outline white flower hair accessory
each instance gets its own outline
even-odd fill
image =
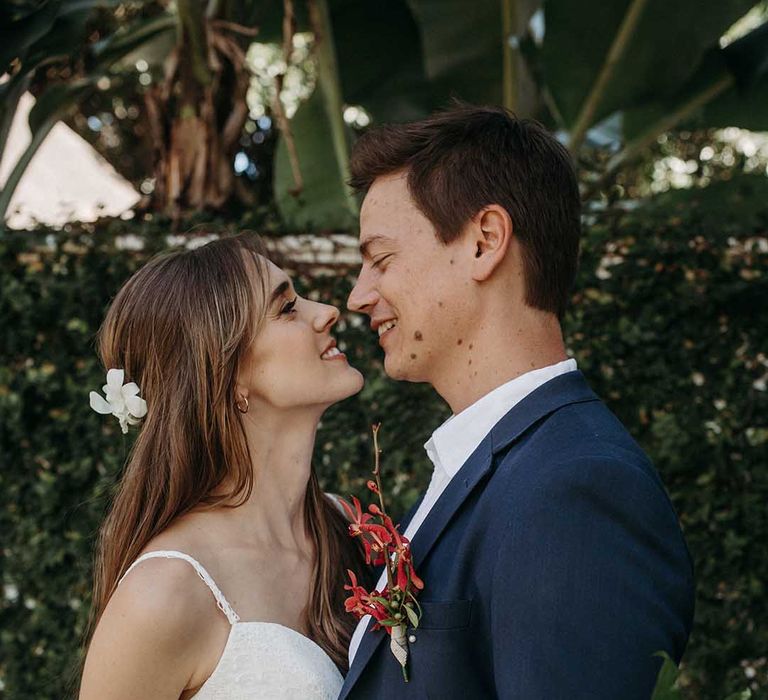
[[[107,376],[107,383],[102,387],[107,399],[92,390],[89,395],[91,408],[98,413],[104,415],[111,414],[118,418],[123,434],[128,433],[128,426],[137,424],[147,414],[147,406],[146,401],[138,396],[140,389],[136,383],[123,384],[124,378],[124,369],[108,369]]]

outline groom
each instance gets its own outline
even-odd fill
[[[361,215],[360,247],[364,263],[348,301],[349,309],[367,314],[385,354],[385,372],[394,379],[430,383],[449,405],[454,415],[434,432],[425,446],[434,469],[429,489],[402,527],[410,538],[415,568],[425,585],[419,599],[424,614],[418,629],[408,629],[410,682],[406,684],[382,631],[372,632],[369,617],[361,621],[350,645],[351,665],[340,698],[514,698],[522,700],[648,700],[661,662],[653,652],[665,651],[678,661],[685,649],[693,613],[693,568],[672,506],[654,468],[630,435],[589,387],[565,349],[560,325],[578,264],[580,197],[567,151],[537,123],[516,119],[502,109],[457,105],[422,122],[373,128],[358,141],[351,160],[352,185],[365,194]]]

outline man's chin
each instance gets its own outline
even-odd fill
[[[399,357],[389,354],[385,354],[384,365],[385,372],[390,379],[400,381],[421,382],[426,381],[420,375],[418,368],[411,363],[404,363]]]

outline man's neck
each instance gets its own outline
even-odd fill
[[[454,414],[459,413],[496,388],[528,372],[566,360],[567,356],[559,322],[553,315],[533,312],[517,318],[516,322],[496,325],[478,324],[479,331],[468,334],[461,350],[457,348],[456,355],[438,369],[439,375],[432,378],[432,384],[435,389],[449,405]]]

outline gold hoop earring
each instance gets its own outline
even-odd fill
[[[249,403],[247,397],[242,397],[236,401],[236,406],[239,412],[243,414],[247,413],[249,409]],[[244,407],[242,406],[242,402],[244,402]]]

